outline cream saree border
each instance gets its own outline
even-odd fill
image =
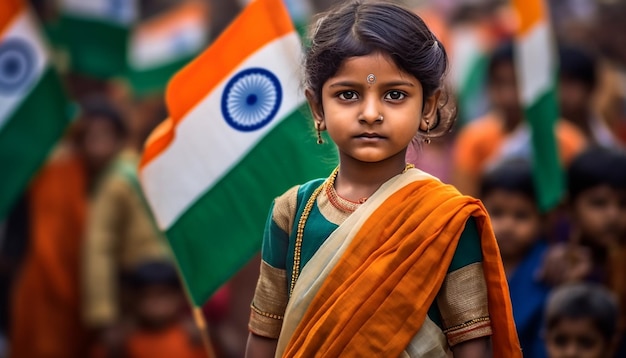
[[[395,176],[382,185],[372,196],[351,215],[330,235],[302,270],[287,306],[276,352],[276,357],[282,357],[289,341],[311,302],[326,279],[362,226],[379,206],[400,189],[413,182],[429,179],[438,179],[418,169],[410,169],[405,173]],[[438,326],[427,318],[425,323],[401,356],[406,357],[426,357],[439,358],[448,356],[444,347],[447,347],[446,339]]]

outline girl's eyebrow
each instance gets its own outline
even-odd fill
[[[338,81],[340,82],[336,82],[329,85],[329,87],[352,87],[363,86],[363,84],[353,81]]]
[[[364,86],[364,84],[362,83],[357,82],[353,81],[341,81],[330,84],[329,87],[353,87]],[[393,81],[389,82],[379,83],[379,86],[389,87],[400,86],[407,86],[414,87],[416,86],[412,83],[407,81]]]
[[[401,86],[407,86],[414,87],[416,86],[412,83],[408,81],[392,81],[390,82],[384,82],[379,84],[382,86],[388,87]]]

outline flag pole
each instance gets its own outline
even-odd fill
[[[190,291],[185,277],[182,273],[178,260],[174,254],[172,247],[168,240],[168,246],[171,250],[170,253],[174,260],[174,264],[186,298],[192,309],[192,313],[195,324],[200,334],[201,339],[206,351],[208,358],[217,358],[210,337],[208,329],[208,325],[204,317],[201,307],[197,306]],[[146,197],[138,181],[137,183],[139,192],[146,209],[150,213],[154,214],[150,206],[146,200]],[[156,231],[166,235],[166,233],[158,227],[157,223],[153,220],[152,222]]]
[[[201,307],[193,306],[193,315],[194,321],[200,333],[201,339],[206,350],[207,354],[209,358],[217,358],[210,337],[207,323],[204,317],[204,315]]]

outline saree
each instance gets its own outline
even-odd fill
[[[468,218],[474,214],[478,227],[484,228],[486,215],[476,200],[460,196],[457,191],[421,171],[414,169],[391,179],[334,230],[303,268],[286,306],[276,356],[376,356],[443,357],[447,356],[446,339],[450,342],[487,336],[492,332],[489,317],[477,316],[452,329],[460,337],[455,337],[449,332],[444,333],[426,314],[441,290],[445,292],[447,272]],[[499,324],[495,326],[507,337],[496,342],[511,340],[508,352],[519,351],[508,300],[508,293],[496,245],[483,245],[484,262],[470,265],[463,273],[472,273],[465,280],[473,280],[486,267],[498,266],[501,275],[486,285],[496,287],[493,300],[489,298],[489,314],[493,304],[509,314],[500,316],[504,322],[508,316],[509,327]],[[446,298],[452,301],[464,296],[459,292]],[[455,225],[444,225],[447,221],[437,222],[436,217],[453,221]]]

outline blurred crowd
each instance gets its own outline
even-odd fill
[[[419,13],[443,42],[451,59],[449,82],[450,100],[457,102],[458,122],[451,134],[413,148],[406,159],[469,195],[480,198],[489,212],[509,282],[515,320],[525,357],[626,357],[626,20],[625,0],[549,0],[560,70],[555,75],[561,117],[554,130],[568,185],[561,204],[547,212],[540,209],[533,175],[531,139],[517,91],[514,39],[517,21],[507,0],[404,1]],[[62,74],[67,89],[79,109],[77,119],[0,227],[0,357],[206,357],[206,352],[164,237],[157,230],[140,189],[137,171],[143,145],[151,132],[167,115],[162,93],[137,95],[122,78],[97,79],[69,70]],[[215,295],[203,309],[213,347],[219,357],[243,357],[250,303],[258,275],[258,260],[253,260]],[[215,38],[247,1],[208,1],[210,5],[210,35]],[[305,18],[334,4],[330,0],[304,1],[286,1],[292,11]],[[166,0],[141,0],[142,17],[149,17],[175,3]],[[31,0],[42,19],[46,17],[53,0]]]

